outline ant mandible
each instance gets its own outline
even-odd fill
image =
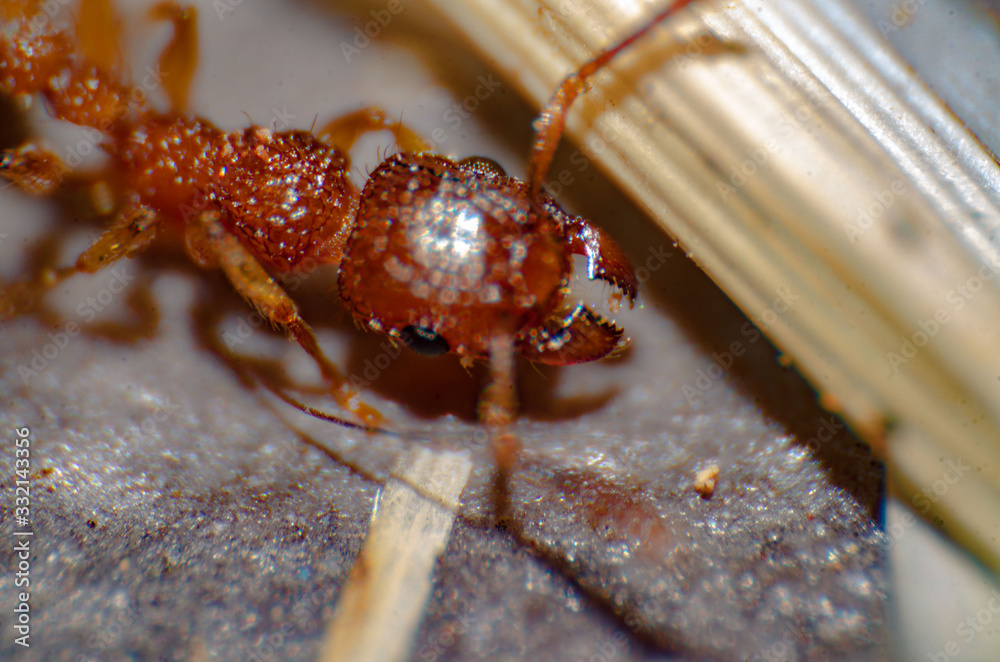
[[[69,267],[44,270],[37,278],[5,287],[6,316],[24,312],[38,295],[76,273],[91,273],[141,251],[163,230],[180,232],[190,259],[200,266],[220,268],[238,292],[269,321],[282,328],[316,361],[338,404],[362,424],[327,415],[286,397],[294,405],[319,417],[370,430],[380,430],[381,420],[324,354],[293,301],[271,275],[295,272],[305,264],[339,265],[339,294],[356,321],[426,354],[455,353],[465,362],[488,360],[490,380],[480,399],[479,416],[491,432],[499,465],[508,466],[515,460],[518,444],[505,428],[515,415],[514,360],[517,353],[534,362],[562,365],[601,359],[620,346],[623,330],[566,296],[573,254],[586,257],[588,277],[612,283],[633,303],[639,283],[627,257],[605,232],[579,217],[569,215],[541,188],[562,133],[567,109],[594,73],[653,26],[692,0],[679,0],[618,45],[603,52],[564,80],[537,120],[527,183],[509,176],[492,160],[478,156],[456,161],[431,153],[421,138],[378,108],[366,108],[333,120],[315,134],[299,130],[277,132],[258,126],[227,133],[185,110],[197,58],[196,10],[169,1],[155,6],[153,16],[173,22],[174,34],[160,59],[171,109],[159,113],[144,99],[131,98],[116,43],[104,36],[114,20],[102,0],[82,0],[76,30],[31,24],[30,18],[40,13],[40,0],[0,0],[0,93],[15,96],[41,95],[53,117],[102,132],[110,166],[98,177],[113,183],[117,200],[112,225]],[[36,194],[51,194],[67,169],[57,156],[33,141],[0,154],[0,171],[23,190]],[[349,150],[362,133],[391,130],[401,151],[383,160],[359,192],[349,179]]]

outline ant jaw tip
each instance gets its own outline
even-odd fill
[[[589,280],[600,280],[611,286],[616,291],[611,295],[620,299],[623,297],[628,299],[630,308],[635,302],[638,296],[639,281],[630,266],[627,268],[617,269],[618,273],[613,273],[609,268],[602,268],[589,276]]]
[[[372,408],[360,402],[349,409],[363,424],[366,429],[371,432],[380,432],[385,421],[384,417]]]
[[[628,346],[631,342],[631,338],[625,336],[625,329],[616,322],[601,314],[592,310],[588,307],[584,307],[585,311],[597,328],[605,332],[608,343],[615,343],[603,355],[594,358],[607,358],[616,356]]]
[[[632,278],[629,282],[616,285],[625,295],[628,299],[631,306],[635,301],[638,296],[638,282]]]
[[[613,360],[621,358],[629,351],[632,343],[631,337],[622,337],[618,342],[609,352],[602,357],[602,360]]]

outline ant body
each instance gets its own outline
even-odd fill
[[[691,1],[680,0],[616,47],[603,52],[565,80],[538,119],[527,183],[507,176],[497,163],[479,156],[457,161],[431,153],[416,134],[372,107],[333,120],[315,134],[298,130],[278,132],[258,126],[228,133],[186,112],[186,99],[198,55],[195,10],[168,1],[156,6],[153,15],[172,21],[175,32],[159,63],[168,73],[169,112],[157,112],[144,100],[132,100],[117,60],[118,46],[99,36],[110,26],[82,19],[74,32],[47,24],[39,30],[28,20],[39,8],[38,0],[0,0],[0,14],[6,24],[0,36],[0,93],[13,96],[41,95],[55,118],[101,131],[101,147],[112,158],[108,178],[117,192],[113,223],[70,267],[46,270],[37,278],[5,287],[6,315],[24,312],[38,295],[74,274],[93,272],[143,250],[160,231],[178,231],[193,262],[222,270],[235,289],[270,322],[282,328],[316,361],[337,402],[359,425],[285,399],[307,412],[348,425],[379,431],[382,421],[323,354],[311,330],[272,274],[293,273],[305,264],[339,265],[339,295],[356,321],[426,354],[457,353],[465,364],[486,359],[491,379],[480,400],[479,417],[492,432],[497,460],[509,466],[518,445],[503,429],[515,414],[514,361],[516,353],[536,362],[563,365],[603,358],[620,346],[623,330],[581,305],[568,300],[566,287],[574,253],[587,257],[589,278],[606,280],[634,302],[639,280],[624,253],[601,229],[566,213],[541,187],[561,136],[566,111],[592,74],[663,18]],[[66,168],[56,155],[32,142],[0,154],[0,172],[26,192],[45,195],[56,189]],[[360,193],[349,179],[349,151],[360,134],[391,130],[401,151],[387,158],[370,176]],[[81,0],[80,16],[99,15],[100,0]]]

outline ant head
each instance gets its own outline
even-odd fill
[[[370,328],[398,337],[418,352],[435,354],[452,351],[466,358],[488,357],[491,338],[501,326],[517,333],[546,319],[559,305],[572,263],[561,222],[547,207],[530,204],[524,183],[505,175],[501,167],[489,159],[474,157],[458,163],[437,155],[400,153],[387,158],[371,175],[362,194],[357,223],[347,243],[340,274],[340,292],[358,319],[366,321]]]

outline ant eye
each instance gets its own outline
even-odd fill
[[[410,325],[402,329],[401,333],[401,337],[404,343],[413,350],[420,354],[427,356],[438,356],[449,352],[449,345],[445,339],[430,329]]]
[[[477,156],[464,158],[459,164],[465,169],[482,175],[506,177],[506,171],[495,161],[487,157]]]

